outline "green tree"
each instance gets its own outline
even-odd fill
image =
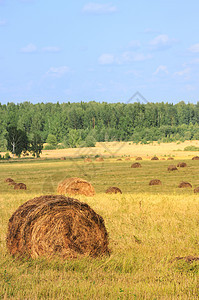
[[[7,128],[7,133],[6,137],[7,141],[7,149],[12,152],[13,156],[15,154],[18,156],[20,156],[22,152],[23,151],[27,151],[29,147],[29,144],[27,136],[25,132],[19,129],[19,130],[15,127],[13,126],[11,126]]]
[[[46,142],[51,145],[56,146],[57,144],[57,140],[56,136],[52,134],[48,134],[48,136]]]
[[[36,156],[38,158],[42,152],[43,146],[43,142],[40,135],[37,133],[35,133],[31,135],[30,142],[30,151],[34,157]]]

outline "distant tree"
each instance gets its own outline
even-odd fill
[[[28,150],[29,143],[28,140],[27,136],[25,132],[19,129],[19,131],[16,127],[12,126],[7,128],[7,133],[6,137],[7,141],[7,149],[12,152],[13,156],[15,154],[18,156],[20,156],[22,152]]]
[[[43,142],[41,136],[37,133],[35,133],[31,135],[30,140],[30,147],[29,149],[31,153],[32,151],[32,155],[35,157],[36,156],[38,158],[42,152],[43,146]]]
[[[48,134],[48,136],[46,142],[51,145],[56,146],[57,144],[57,140],[56,136],[52,134]]]
[[[71,147],[69,148],[74,148],[78,147],[81,143],[82,139],[81,140],[81,135],[80,130],[73,129],[69,129],[69,131],[66,138],[64,142],[66,146]]]

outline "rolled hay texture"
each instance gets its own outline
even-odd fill
[[[7,238],[7,247],[9,251],[13,256],[20,257],[36,258],[40,256],[50,258],[57,256],[64,259],[86,256],[96,257],[109,253],[108,244],[108,235],[103,218],[99,215],[87,204],[71,198],[66,197],[62,195],[48,195],[35,198],[28,201],[19,207],[13,214],[9,220]]]
[[[187,167],[187,164],[183,162],[181,162],[177,164],[177,167]]]
[[[7,183],[13,182],[15,181],[11,178],[7,178],[3,181]]]
[[[194,160],[199,160],[199,156],[195,156],[191,159]]]
[[[85,158],[84,161],[85,162],[91,162],[93,161],[89,158]]]
[[[174,158],[170,157],[168,158],[166,159],[168,160],[174,160]]]
[[[122,194],[122,191],[117,187],[110,187],[106,190],[106,194],[118,194],[118,193]]]
[[[131,168],[141,168],[141,164],[139,163],[133,163],[131,166]]]
[[[134,160],[142,160],[142,157],[138,157]]]
[[[180,188],[192,188],[192,185],[188,182],[182,182],[177,186]]]
[[[87,196],[91,196],[95,195],[95,190],[91,183],[87,182],[87,181],[80,178],[74,177],[71,178],[68,178],[63,181],[58,185],[57,191],[60,195],[61,194],[78,195],[79,194]]]
[[[168,171],[171,171],[178,170],[176,166],[175,165],[171,165],[169,166],[168,167]]]
[[[199,193],[199,187],[197,187],[194,189],[194,193]]]
[[[152,157],[151,160],[159,160],[159,158],[155,156],[156,157]]]
[[[95,161],[103,161],[105,160],[101,157],[99,157],[95,159],[97,160]]]
[[[149,185],[160,185],[163,183],[158,179],[152,179],[149,183]]]
[[[27,188],[25,184],[23,183],[17,183],[14,185],[14,189],[17,190],[21,189],[26,190]]]

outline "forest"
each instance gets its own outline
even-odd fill
[[[9,143],[9,133],[14,129],[26,134],[28,143],[33,145],[33,139],[37,143],[48,143],[52,148],[61,147],[95,146],[95,142],[110,141],[129,141],[147,143],[154,141],[165,142],[191,140],[199,140],[199,102],[196,104],[180,102],[176,104],[168,103],[149,103],[145,104],[137,103],[108,103],[104,102],[100,103],[93,101],[92,102],[64,103],[43,103],[33,104],[29,102],[0,104],[0,151],[10,150]]]

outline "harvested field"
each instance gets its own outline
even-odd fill
[[[197,187],[194,189],[194,193],[199,193],[199,187]]]
[[[128,157],[124,159],[126,160],[124,161],[128,161],[132,160]]]
[[[122,194],[122,191],[117,187],[110,187],[106,190],[106,194],[119,194],[117,193]]]
[[[60,160],[66,160],[66,157],[61,157]]]
[[[155,161],[159,160],[159,158],[155,156],[156,157],[152,157],[151,160]]]
[[[168,158],[166,159],[168,160],[174,160],[174,158],[170,157]]]
[[[192,185],[188,182],[183,182],[185,181],[181,182],[178,186],[180,188],[192,188]]]
[[[142,160],[142,157],[138,157],[134,160]]]
[[[141,168],[141,164],[139,163],[133,163],[131,166],[131,168]]]
[[[68,178],[63,181],[58,185],[57,192],[60,194],[79,195],[91,196],[95,195],[95,191],[93,186],[88,182],[87,181],[80,178],[74,177],[70,178]]]
[[[86,158],[85,157],[84,162],[92,162],[92,159],[88,158]]]
[[[54,256],[57,256],[64,259],[75,258],[83,256],[88,256],[95,257],[104,255],[109,253],[108,244],[108,235],[105,227],[103,218],[94,212],[88,204],[79,202],[80,201],[60,195],[49,195],[35,198],[28,201],[19,207],[12,216],[9,221],[7,239],[7,247],[10,253],[15,256],[36,258],[40,256],[50,258]]]
[[[162,185],[162,182],[158,179],[152,179],[149,183],[149,185]]]
[[[122,159],[118,159],[115,161],[122,161]]]
[[[105,160],[101,157],[97,157],[96,160],[97,161],[102,162],[100,161],[104,161]]]
[[[185,162],[181,162],[177,164],[177,167],[187,167],[187,164]]]
[[[14,188],[16,190],[26,190],[27,188],[25,184],[23,183],[15,183]]]
[[[169,166],[168,167],[168,171],[173,171],[178,170],[176,166],[175,165],[171,165]]]

